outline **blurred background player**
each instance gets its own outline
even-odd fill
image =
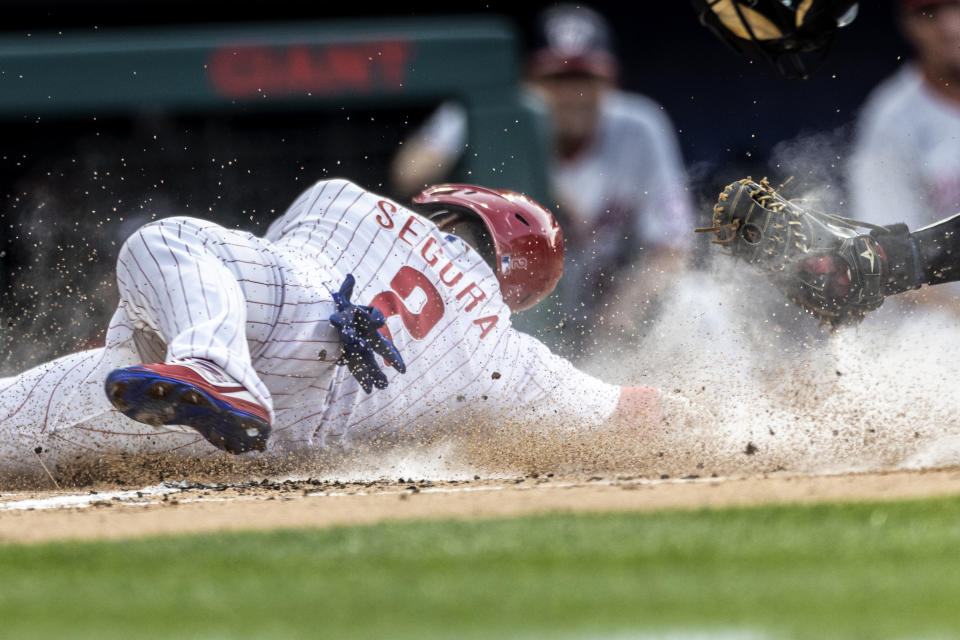
[[[559,5],[542,11],[537,17],[525,73],[526,86],[547,105],[552,125],[553,161],[550,171],[553,206],[565,234],[567,250],[564,275],[557,290],[563,319],[561,330],[550,336],[554,348],[576,359],[591,353],[590,344],[631,333],[636,322],[651,315],[658,292],[668,285],[685,265],[692,240],[693,212],[682,159],[673,126],[664,109],[647,97],[617,89],[618,64],[607,23],[600,14],[583,6]],[[397,193],[411,194],[447,175],[468,143],[466,111],[450,101],[434,112],[417,134],[403,144],[392,166],[392,182]]]
[[[866,101],[858,123],[858,132],[849,169],[849,184],[854,217],[881,225],[895,218],[913,229],[919,229],[960,211],[960,0],[900,0],[898,10],[900,27],[915,51],[915,58],[878,86]],[[960,285],[923,290],[912,300],[960,311]]]

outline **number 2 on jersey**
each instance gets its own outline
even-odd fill
[[[441,295],[426,275],[408,266],[402,266],[389,283],[392,290],[379,293],[371,300],[370,305],[379,309],[386,318],[396,315],[400,316],[405,328],[414,339],[421,340],[432,330],[444,315],[444,304]],[[426,297],[426,302],[418,313],[411,312],[404,302],[416,289],[420,289]],[[387,338],[392,340],[392,336],[385,324],[380,330]]]

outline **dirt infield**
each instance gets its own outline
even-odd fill
[[[0,541],[9,543],[75,539],[113,539],[189,533],[267,529],[282,527],[321,527],[398,520],[501,517],[552,512],[639,511],[680,508],[687,509],[775,503],[803,503],[839,500],[880,500],[960,494],[960,468],[949,469],[809,476],[780,473],[717,478],[651,479],[617,476],[581,478],[548,476],[442,481],[412,480],[353,482],[307,480],[254,480],[233,484],[162,483],[142,488],[100,487],[94,490],[16,492],[0,494]]]

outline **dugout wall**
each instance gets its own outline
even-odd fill
[[[543,125],[535,110],[518,92],[518,43],[511,23],[491,17],[410,20],[375,20],[360,22],[305,22],[295,24],[116,30],[108,33],[46,34],[0,37],[0,118],[25,121],[38,116],[76,117],[105,116],[145,111],[248,113],[257,111],[312,108],[395,107],[402,104],[429,104],[453,97],[463,103],[470,116],[470,148],[460,176],[481,177],[485,185],[523,190],[535,198],[545,197]]]

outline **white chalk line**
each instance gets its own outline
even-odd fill
[[[146,497],[160,496],[179,492],[182,489],[161,484],[134,490],[106,491],[104,492],[64,495],[7,502],[0,502],[0,511],[13,511],[44,510],[64,508],[71,508],[78,509],[91,507],[97,503],[108,502],[120,504],[134,504],[138,501],[144,504],[150,504],[150,500],[142,500]]]
[[[523,483],[482,486],[430,487],[417,487],[416,483],[411,483],[417,490],[406,489],[390,491],[309,491],[296,496],[311,498],[334,498],[356,496],[436,494],[545,489],[565,489],[594,486],[654,486],[672,484],[714,484],[724,482],[726,477],[707,478],[610,480],[598,480],[575,482],[540,482],[533,484]],[[105,491],[94,493],[74,494],[0,502],[0,511],[19,511],[65,509],[83,509],[98,506],[105,502],[118,506],[149,506],[157,503],[152,500],[144,499],[187,492],[191,490],[203,490],[203,487],[189,488],[160,484],[133,490]],[[207,496],[177,500],[177,504],[250,501],[265,500],[278,497],[262,495],[254,496],[244,496],[219,497]]]

